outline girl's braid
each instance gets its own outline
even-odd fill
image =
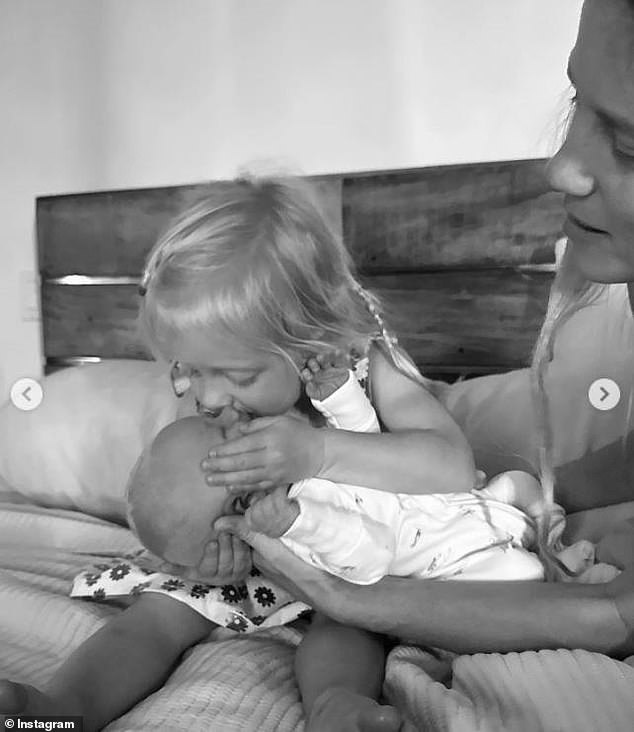
[[[398,339],[392,332],[388,330],[376,300],[361,284],[352,278],[351,283],[352,288],[364,302],[366,307],[376,322],[378,326],[381,337],[385,343],[390,353],[398,346]]]
[[[384,345],[392,362],[401,373],[411,379],[438,398],[440,398],[444,390],[444,386],[423,376],[416,365],[399,345],[396,335],[388,329],[380,309],[378,300],[358,282],[351,277],[351,286],[353,290],[364,302],[367,309],[378,325],[379,335],[378,341]]]

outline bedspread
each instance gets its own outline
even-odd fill
[[[487,654],[455,657],[449,654],[402,646],[393,650],[388,660],[385,690],[387,699],[398,706],[407,718],[406,730],[435,730],[499,732],[588,731],[630,732],[634,725],[634,668],[601,655],[582,651],[545,651],[537,653]],[[70,651],[123,606],[69,599],[68,593],[72,577],[88,564],[103,557],[132,552],[140,547],[128,529],[74,512],[8,503],[0,503],[0,676],[42,686]],[[248,637],[224,635],[191,649],[164,686],[107,728],[108,732],[147,729],[232,732],[301,732],[304,727],[301,705],[293,673],[293,653],[302,636],[301,628],[284,627],[264,630]]]

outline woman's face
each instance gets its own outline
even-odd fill
[[[576,90],[575,109],[565,142],[549,164],[548,173],[552,186],[565,194],[565,207],[567,214],[564,230],[569,239],[574,263],[588,279],[603,283],[634,281],[634,0],[585,0],[578,37],[569,62],[569,75]]]

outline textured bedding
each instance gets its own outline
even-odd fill
[[[538,653],[486,654],[456,657],[403,646],[394,649],[388,661],[385,695],[406,714],[408,730],[440,730],[536,732],[540,730],[632,732],[634,717],[634,668],[601,655],[579,651],[546,651]],[[70,651],[123,606],[68,599],[71,578],[86,565],[103,557],[135,551],[139,544],[128,530],[77,512],[41,508],[6,501],[0,504],[0,675],[41,686]],[[111,730],[243,730],[247,732],[302,731],[302,710],[293,674],[293,652],[301,637],[301,627],[268,629],[248,637],[229,635],[201,644],[189,652],[164,687],[107,728]]]

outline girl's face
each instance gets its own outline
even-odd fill
[[[245,418],[285,414],[297,403],[301,393],[301,381],[298,373],[287,360],[281,356],[252,348],[229,334],[206,334],[202,337],[184,333],[174,344],[173,352],[191,381],[191,387],[197,400],[202,408],[217,413],[226,427]]]
[[[565,193],[565,208],[568,215],[564,228],[572,249],[571,256],[578,269],[590,280],[603,283],[634,281],[634,7],[626,0],[585,0],[578,37],[569,61],[569,75],[576,90],[575,110],[565,142],[549,164],[549,178],[553,188]]]

